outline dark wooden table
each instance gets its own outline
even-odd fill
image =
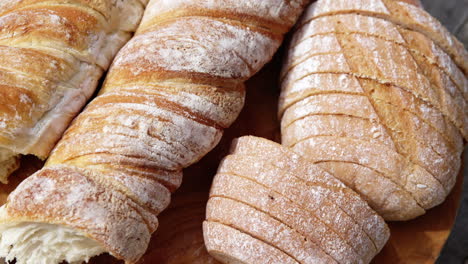
[[[455,225],[451,234],[437,262],[439,264],[468,264],[468,167],[468,157],[465,161],[464,178],[465,176],[464,187],[464,194]],[[452,32],[464,43],[466,48],[468,48],[468,0],[422,0],[425,7],[430,13],[436,17]],[[465,150],[465,154],[468,154],[468,150]]]

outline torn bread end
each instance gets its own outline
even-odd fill
[[[75,230],[64,226],[44,223],[30,222],[18,222],[16,223],[6,223],[0,224],[0,257],[7,261],[11,261],[15,259],[17,264],[30,264],[45,263],[49,264],[67,262],[71,264],[87,262],[94,256],[100,255],[106,251],[99,243],[87,237]],[[1,206],[0,211],[5,210]]]

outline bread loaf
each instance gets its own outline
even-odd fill
[[[354,192],[331,175],[288,149],[268,140],[254,137],[242,137],[234,143],[230,155],[223,160],[213,183],[208,203],[206,220],[204,224],[205,232],[205,242],[209,252],[222,263],[237,263],[233,259],[242,263],[270,263],[265,255],[254,261],[248,260],[250,256],[258,253],[238,243],[237,248],[243,248],[244,254],[238,254],[232,249],[219,249],[223,244],[230,244],[222,236],[228,236],[234,230],[268,245],[285,254],[298,263],[369,263],[376,254],[382,249],[389,237],[389,230],[382,218],[375,212]],[[278,252],[274,256],[281,256]]]
[[[440,23],[419,7],[399,1],[383,0],[375,1],[321,0],[311,5],[300,22],[292,39],[282,74],[282,92],[280,100],[280,110],[283,144],[312,161],[342,180],[345,184],[357,191],[387,220],[408,220],[423,214],[428,209],[442,203],[454,185],[459,171],[464,142],[467,138],[468,118],[467,51]]]
[[[0,182],[7,183],[7,177],[18,168],[20,155],[34,155],[42,159],[47,158],[51,150],[66,128],[94,92],[102,75],[108,68],[114,56],[131,36],[141,19],[146,2],[142,0],[104,0],[100,1],[82,0],[49,1],[29,0],[10,0],[0,2],[0,177]]]
[[[85,237],[98,243],[102,252],[109,252],[114,256],[129,263],[135,263],[146,250],[151,235],[158,226],[157,215],[168,206],[171,194],[181,183],[182,169],[196,162],[217,144],[225,128],[233,122],[242,108],[245,94],[243,82],[248,79],[270,60],[282,41],[283,35],[293,25],[305,6],[306,0],[295,1],[273,0],[264,1],[250,0],[243,1],[225,0],[206,1],[184,0],[152,0],[148,5],[142,22],[135,36],[118,54],[99,94],[73,122],[53,151],[44,169],[27,179],[10,195],[7,203],[3,208],[0,229],[6,231],[21,223],[46,223],[74,230],[77,237]],[[25,251],[23,246],[37,240],[33,235],[24,240],[17,240],[7,237],[0,237],[0,255],[10,260],[16,257],[18,263],[29,263],[24,254],[34,254],[47,259],[49,263],[60,263],[64,258],[60,248],[41,243]]]

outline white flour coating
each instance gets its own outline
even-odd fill
[[[294,24],[297,13],[301,8],[301,1],[290,1],[287,3],[282,0],[266,0],[262,1],[252,0],[243,1],[231,0],[214,0],[198,1],[176,0],[160,0],[151,2],[148,6],[145,15],[147,20],[169,12],[183,8],[188,9],[194,8],[201,9],[210,10],[218,12],[222,11],[227,12],[232,12],[235,14],[241,14],[256,17],[281,24]],[[145,24],[149,22],[144,19],[141,23]]]
[[[223,128],[229,126],[238,115],[244,99],[243,82],[259,71],[273,56],[280,44],[283,32],[287,31],[299,15],[306,1],[277,1],[278,6],[270,10],[264,1],[241,9],[235,2],[239,17],[248,16],[253,8],[263,8],[254,13],[271,15],[278,25],[261,22],[244,24],[233,16],[224,19],[201,15],[175,18],[161,23],[148,12],[144,21],[152,21],[159,26],[142,26],[134,39],[120,52],[111,69],[102,92],[82,113],[64,135],[49,158],[45,167],[22,183],[10,196],[6,207],[8,214],[3,220],[33,222],[40,220],[77,229],[103,245],[106,251],[128,262],[134,263],[145,253],[151,235],[158,225],[157,214],[166,207],[169,201],[169,190],[162,178],[172,182],[172,191],[180,185],[181,170],[199,160],[217,144],[221,137]],[[94,16],[96,21],[86,21],[84,17],[75,17],[83,27],[89,22],[89,34],[78,51],[86,50],[103,69],[107,57],[117,49],[113,46],[105,47],[106,42],[119,43],[130,35],[124,28],[112,28],[117,25],[128,25],[111,18],[121,12]],[[16,37],[15,47],[41,46],[40,51],[55,52],[48,41],[20,44],[21,37]],[[135,1],[112,2],[109,11],[124,10],[131,2],[136,4],[129,14],[137,13],[141,6]],[[70,74],[73,83],[85,98],[90,93],[76,75]],[[280,250],[264,252],[277,252],[276,263],[294,263]],[[82,11],[94,9],[90,14],[105,13],[106,5],[81,8]],[[71,56],[81,62],[87,62],[78,52],[69,52]],[[47,107],[48,97],[40,93],[41,106]],[[73,32],[65,32],[64,39],[73,39]],[[107,20],[109,28],[102,28],[102,23],[93,23]],[[229,10],[221,9],[219,15],[228,14]],[[145,177],[159,172],[160,176],[152,178]],[[162,87],[166,84],[172,85],[165,91]],[[77,66],[71,63],[72,70]]]
[[[311,40],[308,40],[317,34],[328,34],[338,32],[347,34],[352,33],[361,33],[365,35],[378,37],[404,46],[413,54],[423,55],[428,62],[437,66],[447,74],[456,85],[459,90],[464,94],[466,100],[468,90],[467,81],[464,75],[447,53],[431,40],[419,32],[407,30],[386,20],[374,17],[355,14],[343,14],[338,15],[319,17],[308,22],[306,26],[301,27],[294,35],[291,45],[293,52],[305,52],[297,45],[304,45],[303,43]],[[430,43],[430,49],[420,49],[407,44],[407,40],[415,37],[420,38],[422,41]],[[287,64],[291,64],[291,60],[296,60],[292,53],[288,58]]]
[[[325,94],[307,97],[307,98],[289,107],[284,114],[282,121],[282,127],[286,127],[297,120],[313,114],[338,114],[353,116],[372,120],[373,119],[379,119],[366,96],[360,95],[336,94],[331,93],[329,94]],[[361,106],[358,108],[355,106],[357,105]]]
[[[280,113],[283,117],[282,121],[283,143],[335,173],[337,177],[343,175],[345,182],[366,196],[376,208],[390,214],[392,219],[408,219],[424,212],[419,208],[428,209],[441,203],[453,186],[461,163],[460,156],[463,146],[461,134],[466,135],[467,103],[467,80],[463,73],[466,69],[466,52],[459,44],[439,23],[420,8],[398,1],[331,1],[323,0],[313,4],[305,14],[292,40],[283,74]],[[399,203],[398,192],[388,194],[388,199],[382,200],[389,182],[382,181],[372,189],[358,183],[363,181],[347,172],[345,164],[356,164],[356,175],[371,168],[378,177],[384,177],[412,195],[419,205]],[[346,121],[351,117],[360,119],[354,122]],[[319,46],[324,41],[330,45]],[[403,212],[398,215],[392,212]]]
[[[73,118],[93,93],[103,72],[100,68],[107,69],[112,59],[123,44],[130,38],[130,34],[122,31],[134,31],[143,13],[142,4],[133,5],[133,0],[119,1],[116,9],[108,10],[109,14],[103,14],[93,10],[91,6],[61,3],[38,3],[31,5],[29,9],[15,10],[15,6],[21,3],[16,1],[0,5],[3,14],[0,18],[0,43],[14,51],[6,55],[5,64],[9,58],[10,63],[0,67],[2,71],[17,75],[17,82],[11,82],[13,86],[23,86],[29,93],[18,92],[19,102],[12,101],[11,108],[18,109],[17,104],[28,105],[29,113],[17,112],[12,115],[1,115],[6,127],[0,134],[0,146],[13,152],[12,156],[19,154],[33,154],[45,159],[54,144]],[[72,10],[77,11],[77,17],[72,17],[51,7],[63,7],[66,12]],[[34,59],[27,60],[28,56],[19,57],[27,50],[36,52]],[[122,22],[115,25],[108,24],[103,15]],[[2,178],[6,177],[11,171],[1,173]],[[85,14],[91,21],[82,21]],[[19,78],[30,79],[22,83]],[[122,15],[124,8],[126,15]],[[39,80],[41,85],[35,84]]]
[[[34,222],[39,221],[64,225],[79,230],[100,243],[105,247],[107,252],[117,252],[134,261],[143,253],[150,237],[150,232],[145,220],[157,222],[156,217],[145,214],[143,209],[119,192],[100,185],[83,175],[84,171],[78,171],[76,167],[58,166],[53,166],[40,171],[23,182],[9,197],[9,202],[6,206],[6,212],[0,220],[3,224],[9,219],[15,223],[14,219],[19,217],[20,222]],[[41,201],[19,199],[18,195],[29,197],[34,194],[45,198]],[[40,209],[45,214],[29,217],[28,221],[23,221],[25,213],[29,214]],[[44,188],[45,183],[55,184],[56,188]],[[66,172],[66,174],[58,176],[57,172]],[[70,205],[74,201],[73,210],[70,210]],[[19,210],[15,208],[25,208]]]
[[[256,73],[271,57],[275,50],[279,47],[280,41],[272,38],[264,33],[258,32],[241,25],[232,25],[216,20],[199,17],[189,17],[179,19],[167,26],[158,28],[153,31],[136,36],[121,52],[119,57],[114,61],[114,67],[129,67],[135,76],[143,72],[161,69],[168,71],[202,73],[218,77],[246,79]],[[187,30],[192,31],[194,35],[186,35]]]
[[[325,194],[313,188],[308,187],[305,183],[299,181],[298,179],[282,170],[272,168],[260,162],[253,164],[249,164],[248,160],[252,160],[252,157],[244,156],[228,156],[223,162],[219,172],[221,175],[222,173],[241,175],[250,179],[265,187],[273,190],[293,201],[299,206],[310,212],[328,226],[343,236],[343,240],[353,246],[354,250],[358,253],[360,257],[365,258],[369,254],[376,254],[375,246],[370,238],[355,221],[357,221],[351,217],[336,204],[330,201]]]
[[[300,264],[298,262],[280,250],[249,235],[236,229],[220,223],[205,221],[203,225],[205,242],[208,252],[213,256],[220,261],[230,261],[233,263],[237,263],[243,261],[239,263],[255,263],[259,259],[263,259],[265,262],[275,264]]]
[[[221,137],[221,133],[218,129],[201,124],[193,120],[147,102],[146,104],[126,103],[118,103],[100,107],[94,111],[90,111],[90,115],[104,113],[111,114],[117,109],[135,114],[141,112],[140,118],[134,128],[130,128],[117,124],[103,124],[102,133],[94,133],[91,131],[75,136],[73,139],[80,147],[61,142],[57,147],[59,149],[63,148],[67,153],[73,153],[77,156],[102,152],[107,152],[116,154],[141,156],[140,157],[159,163],[154,164],[163,169],[177,170],[187,166],[195,161],[201,153],[205,153],[212,149],[217,143]],[[86,142],[96,142],[94,149],[88,148]],[[110,93],[102,96],[101,99],[114,94]],[[113,122],[112,118],[107,122]],[[167,121],[159,121],[162,119]]]
[[[347,244],[335,231],[326,225],[315,216],[297,205],[292,201],[256,183],[245,178],[229,175],[218,174],[211,190],[211,197],[226,197],[247,204],[260,211],[267,213],[273,218],[278,220],[296,230],[304,236],[318,244],[323,250],[335,260],[342,262],[350,261],[360,258],[353,249],[351,245]]]
[[[323,263],[345,260],[355,263],[368,263],[384,245],[388,239],[389,233],[384,221],[355,193],[348,189],[340,182],[317,166],[309,163],[288,149],[267,140],[253,137],[242,137],[235,142],[232,150],[233,154],[224,159],[214,180],[207,209],[207,222],[221,223],[251,235],[286,252],[298,260],[307,262],[309,252]],[[208,246],[212,242],[205,228],[205,240]],[[247,215],[248,217],[234,217],[234,215]],[[284,231],[289,235],[282,239]],[[306,238],[298,239],[302,235]],[[320,252],[314,252],[318,248]]]
[[[318,55],[308,59],[289,70],[289,74],[283,82],[287,85],[292,81],[298,80],[309,74],[320,72],[351,73],[359,77],[369,78],[384,83],[388,83],[402,88],[413,93],[419,98],[428,102],[441,111],[455,124],[463,131],[465,126],[463,113],[468,106],[461,96],[455,97],[451,96],[447,90],[431,82],[430,79],[419,71],[418,66],[409,52],[405,49],[399,46],[383,40],[356,35],[354,38],[356,45],[361,45],[360,50],[372,61],[369,61],[377,67],[354,67],[355,69],[348,69],[348,63],[345,58],[341,60],[342,54]],[[332,63],[327,63],[324,58],[330,56],[335,57]],[[397,58],[391,54],[400,54]]]
[[[337,135],[367,140],[365,139],[377,140],[381,143],[386,145],[393,149],[396,147],[383,126],[376,120],[365,119],[353,116],[329,114],[318,114],[316,115],[310,115],[296,121],[283,129],[283,137],[282,141],[284,145],[291,147],[297,143],[311,137]]]
[[[343,13],[364,13],[367,15],[381,17],[394,23],[409,29],[417,31],[425,35],[434,41],[448,53],[454,61],[464,72],[468,72],[468,54],[463,45],[453,36],[447,30],[442,24],[421,8],[415,6],[401,1],[385,1],[380,0],[376,1],[365,0],[357,1],[337,1],[325,0],[314,3],[306,12],[304,17],[311,18],[338,14]],[[306,23],[309,19],[304,19],[300,24]]]
[[[314,242],[307,239],[296,231],[284,224],[264,213],[256,210],[251,207],[233,200],[229,199],[213,197],[208,201],[207,208],[207,221],[219,222],[235,228],[238,230],[257,238],[268,244],[273,245],[292,257],[300,263],[334,263],[334,260],[319,248]],[[240,215],[244,217],[235,217]]]
[[[184,108],[188,109],[192,112],[205,118],[213,122],[219,126],[226,127],[234,121],[233,116],[237,116],[243,106],[245,93],[240,91],[225,92],[219,95],[215,94],[222,88],[216,88],[216,91],[210,91],[213,87],[199,85],[200,89],[208,90],[205,95],[201,90],[200,94],[196,94],[198,88],[195,84],[194,87],[189,86],[183,90],[177,88],[182,84],[168,82],[163,84],[158,90],[151,91],[152,96],[154,92],[155,98],[160,98],[172,103],[179,105]],[[138,86],[126,87],[124,89],[126,94],[137,96],[140,91],[146,87]],[[166,86],[175,89],[175,91],[170,91],[172,90],[165,91]],[[153,90],[152,86],[148,86],[147,90]]]

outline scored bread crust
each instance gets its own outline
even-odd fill
[[[100,93],[73,122],[54,149],[43,170],[38,172],[11,194],[6,207],[4,222],[8,224],[10,217],[22,221],[55,221],[64,217],[56,212],[65,210],[63,203],[52,203],[55,209],[49,212],[41,209],[43,205],[22,197],[20,191],[30,190],[30,186],[42,186],[41,176],[52,170],[57,177],[63,173],[70,186],[67,190],[74,191],[74,177],[84,177],[97,184],[89,187],[88,191],[98,197],[103,193],[107,195],[120,195],[116,202],[111,202],[103,210],[109,217],[100,223],[88,222],[79,225],[80,215],[57,224],[77,229],[88,237],[101,243],[107,252],[129,263],[136,262],[147,249],[147,236],[156,230],[156,216],[169,205],[171,193],[180,186],[183,168],[196,162],[218,144],[223,132],[236,118],[243,106],[245,94],[243,83],[257,72],[271,59],[281,43],[284,35],[293,25],[308,1],[304,0],[288,1],[281,0],[255,1],[243,1],[219,0],[204,4],[200,1],[177,1],[153,0],[148,4],[143,21],[134,37],[119,52],[110,69]],[[118,208],[131,207],[128,211],[140,216],[132,220],[131,226],[148,226],[141,241],[132,241],[125,232],[117,239],[112,238],[109,230],[126,215],[113,208],[115,204]],[[72,212],[83,210],[72,204],[65,209]],[[62,190],[52,188],[49,196],[58,195]],[[269,26],[265,21],[277,21]],[[95,0],[82,0],[96,4]]]
[[[301,27],[316,17],[330,16],[340,14],[350,14],[348,13],[367,15],[382,18],[410,30],[419,32],[431,39],[447,53],[461,69],[466,75],[468,72],[468,53],[461,42],[456,39],[442,24],[425,11],[420,6],[407,3],[403,1],[385,0],[377,0],[379,1],[367,0],[352,1],[346,0],[339,1],[327,0],[321,0],[313,4],[305,12],[302,20],[298,23]]]
[[[342,234],[347,243],[352,244],[354,249],[361,255],[374,254],[376,251],[376,247],[370,237],[362,230],[358,221],[340,208],[340,206],[328,199],[326,192],[319,190],[313,186],[309,186],[305,183],[293,178],[284,171],[261,163],[257,163],[252,166],[247,162],[253,158],[246,156],[232,155],[225,158],[220,166],[219,173],[233,174],[245,177],[254,181],[258,184],[271,189],[290,199],[306,210],[310,211],[312,214],[317,215],[319,219],[328,224],[337,232]],[[339,217],[341,221],[334,221]]]
[[[267,264],[297,264],[299,263],[289,256],[276,248],[269,245],[255,238],[226,225],[216,222],[206,221],[203,223],[204,237],[205,242],[208,252],[215,258],[223,263],[232,264],[246,264],[250,263]]]
[[[326,172],[281,145],[264,139],[253,137],[243,137],[234,141],[230,154],[222,161],[214,180],[207,209],[207,219],[234,227],[239,230],[262,240],[294,257],[301,263],[320,263],[328,260],[308,258],[306,252],[312,252],[318,249],[334,263],[369,263],[372,259],[383,247],[389,236],[389,230],[382,218],[375,213],[360,197]],[[288,238],[293,242],[284,244],[285,239],[281,239],[286,231],[290,232]],[[211,238],[205,236],[205,243],[209,244]],[[297,255],[296,251],[306,255]],[[229,256],[229,251],[223,253]]]
[[[254,137],[245,136],[235,140],[231,149],[231,153],[242,156],[254,156],[256,161],[274,165],[278,169],[285,170],[289,172],[282,177],[288,177],[292,176],[299,179],[307,184],[308,188],[313,188],[314,184],[318,187],[324,187],[334,192],[330,194],[329,192],[325,194],[333,199],[332,201],[337,203],[346,213],[356,219],[358,223],[364,231],[374,243],[378,251],[382,249],[386,242],[389,230],[378,214],[368,207],[366,203],[360,199],[359,195],[345,187],[342,182],[319,167],[309,162],[287,148],[281,147],[276,143],[265,139]],[[349,202],[345,204],[340,204],[341,198],[337,198],[337,195],[347,198]],[[289,181],[296,181],[294,178]],[[327,190],[322,190],[322,192],[327,192]]]
[[[47,158],[51,150],[63,132],[94,92],[102,75],[108,68],[114,56],[130,37],[135,30],[143,14],[144,6],[137,0],[119,1],[115,0],[95,1],[83,0],[49,1],[28,0],[16,1],[6,1],[0,5],[0,22],[2,26],[0,32],[0,76],[1,82],[0,111],[0,163],[14,164],[21,155],[31,154],[43,159]],[[0,181],[6,184],[8,176],[19,166],[9,165],[10,169],[0,171]]]
[[[335,233],[332,229],[321,221],[314,215],[305,210],[288,199],[246,178],[239,177],[234,175],[221,174],[217,174],[211,190],[210,197],[224,197],[244,203],[254,208],[267,214],[295,230],[302,235],[313,242],[317,243],[320,248],[337,262],[357,262],[360,258],[351,245],[346,243],[340,235]]]
[[[466,61],[467,53],[451,35],[434,19],[417,6],[395,1],[331,1],[323,0],[315,3],[308,9],[292,39],[282,74],[282,92],[279,109],[282,125],[282,143],[335,175],[364,196],[371,206],[389,220],[408,220],[420,215],[443,201],[454,186],[461,164],[461,156],[468,127]],[[365,185],[365,179],[376,177],[373,185]]]
[[[436,44],[429,38],[418,32],[409,30],[401,27],[381,18],[365,16],[358,14],[343,14],[330,16],[319,17],[309,22],[306,26],[299,28],[291,41],[290,47],[295,49],[288,55],[286,64],[290,65],[292,60],[296,60],[300,57],[311,52],[315,52],[321,47],[309,46],[316,43],[313,39],[330,33],[359,34],[376,37],[393,42],[406,48],[415,57],[419,57],[419,60],[431,65],[438,67],[456,84],[456,89],[460,91],[465,99],[467,98],[468,85],[464,74],[447,54]],[[310,49],[301,48],[301,46],[308,46]]]
[[[255,209],[245,204],[229,199],[217,197],[213,197],[208,200],[206,216],[207,221],[218,222],[236,229],[279,249],[300,263],[337,263],[333,259],[322,251],[314,242],[309,240],[294,230],[266,214]]]

